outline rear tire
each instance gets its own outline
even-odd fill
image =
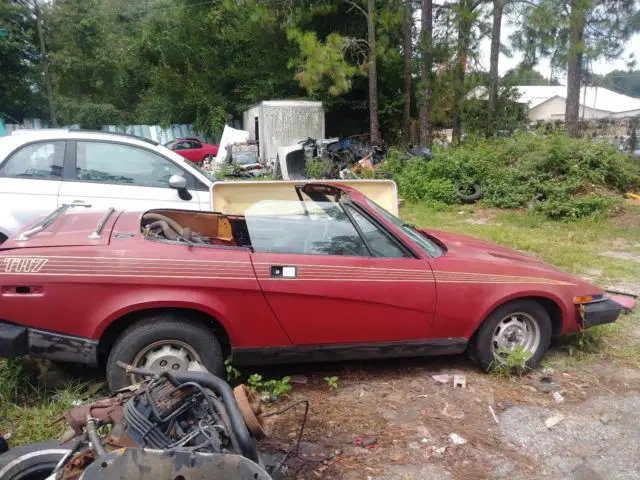
[[[127,376],[124,370],[117,365],[118,361],[138,367],[150,369],[157,372],[165,371],[187,371],[196,361],[214,375],[222,376],[224,371],[224,363],[222,349],[212,329],[187,317],[174,314],[162,314],[149,317],[131,326],[121,334],[110,352],[107,363],[106,376],[110,391],[116,391],[140,380],[132,376]]]
[[[17,447],[11,449],[0,456],[0,479],[5,480],[44,480],[50,475],[57,464],[69,450],[56,441],[45,441]]]
[[[517,319],[522,318],[522,324],[530,324],[529,332],[531,337],[528,342],[525,337],[522,342],[531,348],[522,347],[532,354],[526,363],[527,367],[532,369],[537,365],[549,348],[551,339],[552,327],[550,318],[544,307],[534,300],[523,299],[511,302],[499,307],[487,317],[475,334],[470,344],[468,352],[470,358],[483,370],[489,371],[499,363],[499,359],[496,355],[497,346],[504,337],[504,325],[508,326],[511,318],[515,318],[516,328],[522,327]]]

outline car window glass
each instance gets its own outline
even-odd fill
[[[431,257],[436,258],[442,256],[446,250],[439,245],[422,232],[421,232],[409,224],[405,224],[398,218],[373,201],[367,198],[366,201],[369,206],[389,222],[399,229],[412,240],[426,253]]]
[[[168,160],[156,154],[143,149],[114,143],[90,142],[79,142],[77,144],[77,157],[76,174],[78,180],[150,187],[169,187],[169,179],[174,175],[186,175],[180,168]]]
[[[62,176],[62,170],[66,141],[52,141],[50,142],[43,142],[27,145],[16,152],[5,162],[0,167],[0,176],[7,177],[41,179],[60,179]]]
[[[252,246],[256,252],[350,256],[370,256],[362,239],[340,205],[334,202],[327,202],[271,200],[256,202],[244,212]]]
[[[357,210],[348,206],[346,207],[363,234],[369,245],[377,257],[390,258],[402,258],[407,256],[403,250],[389,237],[373,223]]]

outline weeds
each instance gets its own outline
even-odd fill
[[[241,372],[236,368],[233,366],[231,358],[230,357],[225,360],[224,364],[226,373],[226,378],[228,382],[231,382],[241,376]]]
[[[524,375],[529,369],[527,363],[531,357],[532,353],[523,349],[521,345],[516,345],[514,349],[510,350],[501,350],[496,354],[500,358],[493,361],[490,367],[491,372],[496,375],[508,379],[515,375],[519,377]]]
[[[272,401],[277,401],[282,395],[287,394],[293,389],[290,383],[290,377],[286,376],[279,380],[275,379],[264,381],[262,376],[258,374],[251,374],[249,377],[247,382],[250,388]]]
[[[621,203],[625,192],[640,186],[640,169],[624,154],[607,145],[595,143],[584,139],[570,139],[565,134],[556,133],[551,135],[517,134],[510,138],[472,139],[459,148],[435,150],[433,159],[427,162],[420,158],[410,157],[399,151],[392,151],[389,157],[376,173],[382,176],[391,175],[398,185],[400,196],[412,202],[439,202],[447,204],[460,204],[453,187],[456,181],[463,187],[479,183],[484,191],[483,205],[500,208],[526,208],[553,220],[571,220],[612,213]]]
[[[329,377],[324,377],[324,380],[330,388],[334,389],[338,389],[338,377],[336,376],[333,376]]]

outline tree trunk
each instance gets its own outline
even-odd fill
[[[403,131],[405,142],[410,142],[411,103],[412,65],[412,43],[413,9],[412,0],[405,0],[404,9],[404,23],[403,27],[404,31],[403,46],[404,74],[404,97],[403,120]]]
[[[52,127],[55,128],[58,126],[56,117],[54,99],[48,65],[48,59],[46,51],[44,36],[41,17],[41,12],[39,7],[38,0],[34,0],[34,5],[40,48],[42,66],[50,113],[50,118]]]
[[[499,69],[498,71],[501,34],[501,23],[503,14],[504,0],[493,0],[493,21],[491,37],[490,64],[489,81],[488,112],[487,133],[490,135],[495,133],[495,122],[497,115],[497,105],[499,82]]]
[[[432,61],[432,33],[433,15],[432,0],[422,0],[421,11],[421,54],[422,58],[421,67],[421,77],[423,88],[420,97],[420,141],[422,145],[430,146],[432,139],[432,81],[431,77]]]
[[[377,84],[377,60],[376,55],[375,0],[368,0],[367,17],[368,29],[369,57],[369,70],[368,74],[369,88],[370,125],[370,140],[373,145],[380,144],[380,137],[378,117]]]
[[[583,0],[571,0],[571,11],[569,41],[568,75],[567,80],[567,92],[565,116],[565,122],[567,135],[577,139],[580,135],[579,121],[580,99],[580,91],[582,75],[583,46],[582,42],[585,23],[586,11],[583,4]]]
[[[454,82],[454,96],[452,108],[452,143],[459,146],[461,135],[461,114],[463,98],[465,94],[465,79],[471,32],[472,25],[473,21],[472,17],[473,9],[472,0],[460,0],[460,11],[458,15],[458,27],[457,58]]]

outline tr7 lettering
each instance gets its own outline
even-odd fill
[[[5,270],[6,273],[36,273],[40,271],[49,260],[46,258],[34,258],[14,257],[4,258]]]

